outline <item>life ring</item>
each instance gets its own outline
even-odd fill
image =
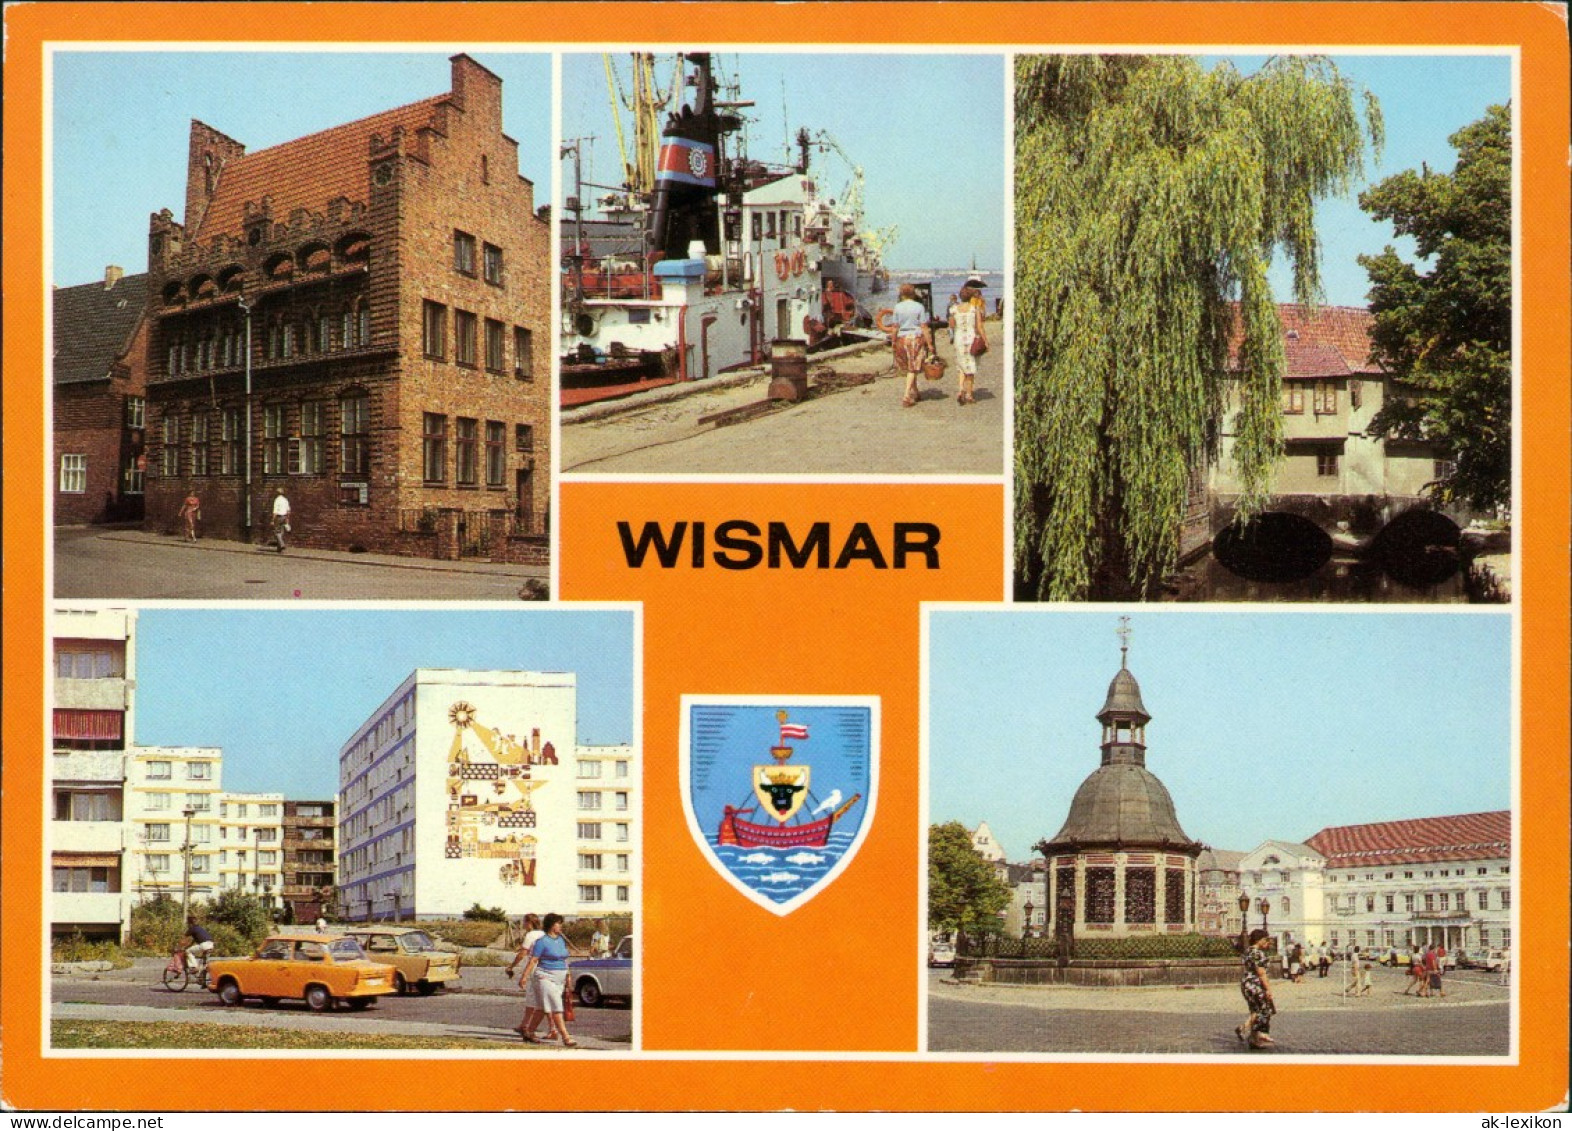
[[[778,251],[775,256],[775,267],[778,277],[781,281],[785,281],[789,277],[790,271],[790,260],[786,252]]]
[[[792,271],[793,275],[802,275],[805,264],[805,253],[799,248],[794,254],[792,258]]]
[[[875,316],[875,324],[880,331],[887,334],[894,333],[896,326],[893,308],[881,308]]]

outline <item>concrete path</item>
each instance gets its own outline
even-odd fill
[[[875,374],[874,382],[828,394],[732,425],[699,424],[699,418],[764,400],[770,377],[765,369],[659,390],[595,407],[593,413],[563,414],[562,473],[718,474],[1005,475],[1006,466],[1005,408],[1009,393],[1004,376],[1003,328],[995,321],[988,326],[993,349],[980,360],[975,405],[956,404],[957,376],[952,349],[940,333],[939,354],[952,363],[942,382],[922,382],[922,400],[910,409],[901,407],[903,382],[895,376],[889,347],[879,344],[846,351],[828,359],[809,358],[809,375],[826,366],[840,376]]]
[[[377,554],[362,554],[295,547],[282,554],[235,541],[204,539],[195,542],[131,529],[70,527],[55,530],[54,589],[56,598],[145,599],[303,599],[518,600],[527,581],[549,577],[546,567],[473,561],[445,562]]]

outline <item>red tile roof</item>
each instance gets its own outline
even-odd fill
[[[1278,310],[1284,333],[1287,362],[1286,379],[1297,379],[1379,373],[1380,369],[1370,358],[1370,332],[1374,317],[1366,309],[1354,307],[1319,306],[1314,318],[1307,317],[1303,308],[1296,304],[1279,304]],[[1230,363],[1234,362],[1237,352],[1237,306],[1235,338],[1230,344]]]
[[[408,143],[416,129],[433,123],[436,105],[452,97],[444,93],[229,160],[221,170],[216,191],[197,231],[188,233],[191,238],[209,239],[217,233],[240,235],[246,202],[260,203],[264,196],[271,196],[273,222],[287,222],[292,210],[301,207],[320,213],[332,199],[342,196],[353,202],[365,202],[369,196],[368,158],[370,137],[376,133],[389,142],[394,128],[403,126]]]
[[[1452,816],[1325,828],[1305,842],[1326,857],[1328,868],[1436,862],[1504,857],[1510,853],[1511,816],[1508,810]]]

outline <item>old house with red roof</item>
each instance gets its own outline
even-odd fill
[[[126,276],[119,266],[109,266],[102,281],[52,291],[52,359],[54,470],[54,523],[62,525],[141,520],[143,512],[147,324],[144,315],[148,291],[148,275]]]
[[[282,487],[292,505],[294,543],[450,558],[470,553],[514,561],[543,559],[548,500],[549,372],[544,353],[550,306],[548,225],[535,211],[534,186],[518,172],[518,144],[502,130],[502,80],[465,54],[452,57],[450,91],[256,152],[200,121],[190,127],[185,215],[178,222],[169,210],[152,215],[149,234],[149,385],[147,523],[152,530],[173,530],[185,495],[200,496],[205,534],[260,542],[265,538],[271,498]]]
[[[1412,819],[1323,828],[1302,843],[1269,840],[1245,855],[1239,863],[1239,885],[1252,900],[1252,925],[1257,925],[1262,900],[1267,902],[1267,924],[1282,947],[1294,942],[1343,948],[1353,945],[1379,956],[1429,944],[1441,945],[1454,954],[1512,946],[1511,812],[1490,812]]]
[[[1368,434],[1370,422],[1396,390],[1385,372],[1370,358],[1372,314],[1360,307],[1319,306],[1313,316],[1296,304],[1279,305],[1287,365],[1281,387],[1286,455],[1274,478],[1271,491],[1286,502],[1290,496],[1418,498],[1439,473],[1441,453],[1423,441],[1388,440]],[[1225,418],[1219,461],[1212,471],[1211,490],[1225,498],[1240,493],[1232,462],[1233,412]]]

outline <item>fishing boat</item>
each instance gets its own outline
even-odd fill
[[[691,100],[668,114],[656,150],[652,127],[644,126],[634,142],[654,150],[653,160],[625,161],[626,189],[601,200],[597,215],[586,216],[583,181],[575,157],[574,194],[566,200],[561,226],[563,242],[563,322],[559,339],[563,406],[668,383],[706,379],[726,370],[766,361],[774,339],[806,340],[814,345],[842,326],[867,325],[871,318],[869,299],[887,276],[878,260],[878,236],[860,232],[860,205],[851,210],[822,197],[809,165],[812,151],[832,143],[801,129],[795,165],[770,164],[749,158],[737,142],[748,101],[722,99],[708,52],[681,55],[671,89],[692,88]],[[635,124],[651,122],[659,91],[640,79]]]
[[[811,766],[792,760],[796,748],[786,744],[790,738],[807,739],[807,725],[789,723],[785,711],[777,713],[782,733],[781,742],[769,750],[774,764],[753,765],[751,773],[752,804],[745,807],[725,804],[717,835],[717,843],[722,846],[781,849],[800,847],[825,847],[834,824],[862,798],[857,793],[843,803],[838,803],[839,790],[804,817],[807,802],[814,799],[810,790]],[[812,820],[812,814],[830,805],[838,805],[828,816]],[[761,815],[774,820],[772,824],[745,818]]]

